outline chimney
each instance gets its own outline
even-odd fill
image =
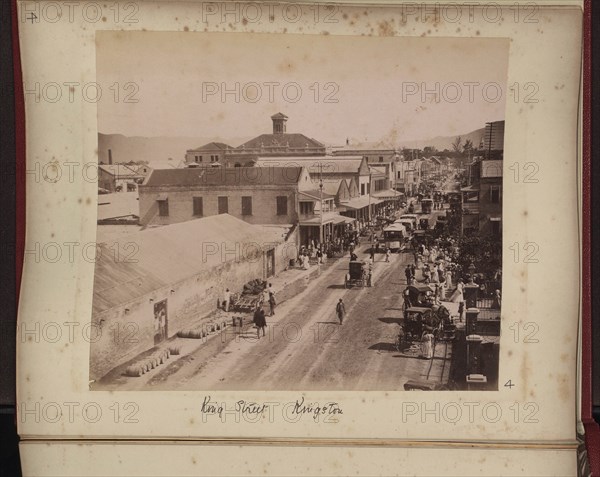
[[[277,113],[271,117],[273,125],[273,134],[282,134],[286,133],[286,122],[288,118],[288,117],[281,113]]]
[[[112,150],[110,149],[108,149],[108,164],[111,165],[113,164],[112,159]]]

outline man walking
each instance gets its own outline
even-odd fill
[[[265,336],[265,332],[266,322],[265,313],[263,307],[259,304],[256,309],[254,314],[253,321],[257,329],[257,338],[260,339],[260,334],[261,328],[263,333],[263,338]]]
[[[341,325],[343,324],[343,320],[345,316],[345,307],[343,302],[341,298],[340,298],[336,306],[336,314],[339,321],[340,326]]]
[[[275,308],[276,304],[275,295],[274,291],[271,289],[270,288],[269,296],[270,316],[274,316],[275,312]]]
[[[410,265],[407,265],[405,269],[405,273],[406,281],[407,285],[411,285],[412,281],[412,271]]]

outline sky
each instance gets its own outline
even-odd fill
[[[484,126],[486,122],[504,119],[509,40],[493,38],[370,37],[356,36],[137,31],[139,32],[97,32],[97,81],[104,90],[112,89],[98,103],[98,124],[100,133],[150,137],[218,137],[223,139],[255,136],[272,132],[270,116],[278,112],[288,115],[287,132],[298,132],[328,144],[344,144],[347,137],[360,142],[386,141],[391,143],[467,133]],[[116,88],[120,93],[117,99],[114,94]],[[133,93],[126,102],[127,93]]]

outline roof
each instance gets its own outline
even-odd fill
[[[256,164],[258,166],[270,166],[276,164],[280,166],[297,166],[301,165],[307,167],[308,171],[314,178],[318,178],[319,174],[327,175],[338,174],[357,174],[363,159],[355,156],[348,158],[316,157],[284,157],[259,157]]]
[[[340,210],[349,209],[361,209],[365,207],[369,206],[369,202],[372,205],[382,202],[380,199],[373,198],[373,197],[369,198],[368,196],[359,197],[353,198],[348,201],[341,202],[339,208]]]
[[[373,197],[380,198],[399,198],[404,196],[404,194],[395,190],[387,189],[385,190],[376,191],[371,194]]]
[[[394,223],[384,228],[383,231],[401,231],[406,232],[406,228],[400,223]]]
[[[256,137],[237,147],[236,150],[245,149],[267,149],[270,147],[287,147],[295,149],[306,148],[324,148],[325,145],[316,140],[299,133],[280,133],[278,134],[263,134]]]
[[[288,119],[288,117],[282,113],[280,112],[277,113],[271,116],[271,119]]]
[[[154,169],[141,187],[176,186],[237,186],[256,185],[260,186],[275,185],[297,185],[302,173],[303,167],[272,167],[267,170],[257,167],[243,167],[227,168],[221,167],[211,168]]]
[[[212,150],[223,150],[234,149],[233,147],[224,143],[218,142],[211,142],[197,148],[188,150],[188,152],[191,151]]]
[[[116,177],[135,177],[139,176],[138,172],[127,165],[118,163],[119,164],[98,164],[98,168]]]
[[[307,191],[301,191],[300,194],[308,196],[314,199],[319,200],[321,199],[321,194],[320,190],[309,190]],[[334,199],[336,195],[332,195],[325,192],[322,193],[322,198],[326,200],[329,199]]]
[[[114,218],[133,216],[139,216],[139,211],[138,192],[122,192],[120,193],[114,193],[99,195],[98,198],[98,213],[97,220],[104,220]]]
[[[115,242],[111,241],[100,243],[95,267],[93,299],[93,312],[98,313],[123,304],[129,303],[160,288],[174,285],[197,274],[222,266],[224,262],[244,260],[244,253],[232,254],[231,250],[244,250],[252,245],[252,250],[256,250],[256,244],[279,243],[283,241],[281,228],[252,225],[227,214],[218,215],[131,233],[118,242],[119,252],[114,251]],[[114,260],[115,253],[122,253],[124,257],[131,257],[131,260]],[[135,244],[133,255],[131,244]],[[202,247],[209,243],[212,247]]]

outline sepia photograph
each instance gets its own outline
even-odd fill
[[[129,31],[97,31],[96,36],[98,135],[98,195],[96,253],[90,328],[90,389],[129,391],[173,390],[350,391],[498,391],[502,298],[503,162],[506,103],[519,95],[536,96],[535,87],[507,85],[509,40],[505,38],[453,38]],[[510,171],[534,179],[536,170],[523,168]]]

